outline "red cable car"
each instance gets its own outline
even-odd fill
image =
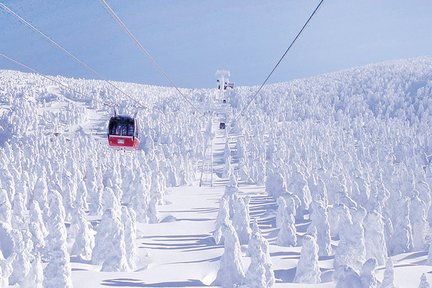
[[[108,145],[113,148],[132,149],[136,149],[139,147],[140,143],[138,136],[138,124],[137,120],[133,117],[122,115],[118,115],[115,113],[110,119],[108,127]]]

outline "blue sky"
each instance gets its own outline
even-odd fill
[[[223,0],[219,1],[201,0],[107,0],[179,87],[213,87],[215,83],[215,70],[222,68],[231,70],[231,79],[238,85],[257,85],[262,82],[319,1],[303,0],[261,0]],[[432,39],[432,2],[427,0],[404,1],[400,0],[326,0],[315,18],[272,77],[269,82],[280,82],[392,59],[431,55]],[[168,82],[156,71],[115,23],[97,0],[17,0],[13,1],[0,0],[64,46],[107,78],[115,80],[170,86]],[[91,74],[6,13],[0,10],[0,51],[27,64],[45,74],[62,75],[83,78],[95,78]],[[0,58],[0,69],[22,69]]]

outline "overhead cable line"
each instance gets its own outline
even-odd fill
[[[0,7],[5,11],[16,18],[18,21],[22,23],[41,36],[57,48],[70,57],[83,67],[94,75],[99,78],[103,81],[107,83],[116,90],[120,92],[120,93],[134,102],[140,107],[144,109],[148,108],[122,90],[112,82],[107,80],[98,72],[93,68],[77,57],[68,50],[61,45],[50,37],[41,31],[29,22],[2,3],[0,3]]]
[[[42,74],[38,71],[21,62],[18,61],[18,60],[11,58],[6,55],[2,53],[0,53],[0,56],[34,73],[39,75],[44,78],[53,82],[65,88],[83,96],[88,97],[85,94],[60,82],[53,78]]]
[[[304,24],[300,30],[286,50],[280,58],[276,64],[266,78],[259,88],[249,101],[245,107],[234,117],[234,121],[235,120],[246,111],[252,102],[253,102],[274,72],[282,61],[291,48],[305,29],[322,4],[325,0],[321,0],[317,6]]]
[[[103,6],[126,33],[132,40],[137,46],[142,54],[148,59],[158,72],[162,74],[164,77],[170,84],[187,103],[199,113],[201,113],[196,107],[184,94],[178,87],[152,55],[148,51],[137,38],[128,28],[125,24],[111,7],[105,0],[99,0]]]

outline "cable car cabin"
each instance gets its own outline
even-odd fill
[[[132,117],[120,115],[116,115],[111,117],[109,122],[108,129],[108,143],[110,147],[118,148],[131,149],[137,149],[140,144],[138,137],[138,125],[137,120]]]
[[[219,129],[225,129],[226,128],[226,124],[224,122],[220,122],[219,127]]]

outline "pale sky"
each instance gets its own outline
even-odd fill
[[[319,1],[303,0],[247,0],[225,0],[221,1],[199,0],[108,0],[114,9],[166,71],[178,86],[192,88],[215,86],[215,70],[223,68],[231,71],[231,80],[238,85],[258,85],[263,81]],[[280,82],[392,59],[432,55],[432,2],[428,0],[405,1],[401,0],[326,0],[316,16],[269,82]],[[155,70],[102,7],[98,0],[18,0],[12,1],[0,0],[102,74],[108,79],[169,86],[168,82]],[[5,12],[0,10],[0,51],[46,74],[61,75],[84,78],[96,78]],[[0,58],[0,69],[11,69],[24,70]]]

